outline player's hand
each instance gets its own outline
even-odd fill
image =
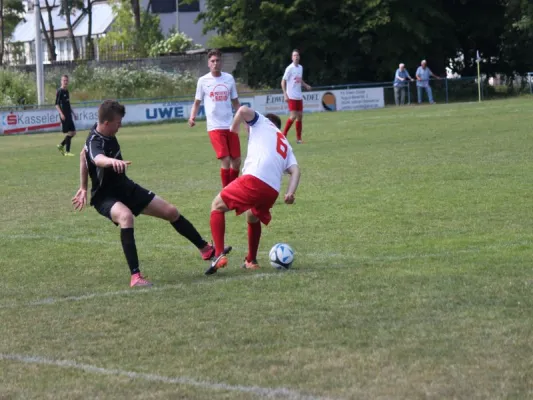
[[[284,94],[284,101],[287,102],[289,101],[288,95],[286,94]]]
[[[307,85],[306,88],[309,92],[310,91],[312,90],[312,87],[309,85]]]
[[[294,204],[295,200],[295,195],[292,193],[288,193],[284,195],[284,200],[286,204]]]
[[[72,199],[72,203],[74,207],[75,210],[80,211],[86,206],[87,202],[87,191],[84,189],[80,188]]]
[[[195,125],[195,119],[193,118],[189,118],[188,123],[190,127],[194,127]]]
[[[125,172],[127,168],[131,163],[130,161],[126,161],[114,159],[112,161],[112,166],[115,172],[120,174]]]
[[[65,119],[65,118],[64,114],[61,113],[60,116],[60,118],[63,122]]]

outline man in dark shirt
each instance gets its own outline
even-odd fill
[[[125,114],[124,106],[115,101],[107,100],[100,105],[98,112],[98,123],[93,126],[87,138],[85,146],[80,155],[80,187],[72,201],[75,208],[81,211],[87,202],[87,183],[89,175],[92,183],[90,204],[102,215],[108,218],[114,223],[121,228],[121,240],[124,253],[131,272],[130,286],[151,286],[151,283],[142,276],[139,269],[139,264],[134,235],[134,217],[143,214],[163,219],[169,221],[176,231],[186,238],[198,248],[203,259],[207,261],[214,257],[215,249],[203,239],[195,228],[175,207],[153,193],[137,184],[127,177],[125,173],[131,162],[123,160],[119,144],[115,136],[121,125],[121,121]],[[232,247],[227,247],[226,252],[230,251]]]
[[[61,119],[62,131],[65,135],[64,139],[57,147],[60,152],[65,156],[74,156],[70,151],[72,138],[76,135],[76,128],[73,120],[74,114],[70,102],[68,87],[69,79],[67,75],[63,75],[61,79],[61,86],[57,91],[55,105]]]

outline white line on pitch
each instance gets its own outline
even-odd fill
[[[27,302],[0,304],[0,309],[4,309],[22,307],[31,307],[49,305],[67,302],[75,302],[105,297],[121,296],[125,296],[155,292],[186,288],[189,284],[179,283],[181,284],[163,285],[159,286],[155,285],[149,288],[137,288],[124,290],[105,292],[94,292],[76,296],[58,297],[51,297]],[[198,280],[191,282],[190,285],[213,285],[236,281],[258,279],[269,279],[283,276],[284,274],[293,273],[289,271],[285,272],[276,272],[269,273],[252,273],[248,275],[209,279],[200,281]],[[309,273],[314,271],[305,272],[303,271],[297,273]]]
[[[308,395],[295,390],[284,388],[274,388],[254,386],[237,385],[233,385],[225,383],[196,380],[188,377],[169,377],[150,373],[150,374],[118,369],[108,369],[92,365],[84,364],[69,360],[57,360],[36,356],[30,356],[18,354],[4,354],[0,353],[0,360],[6,360],[19,362],[33,365],[37,364],[63,368],[73,369],[95,374],[120,376],[135,380],[139,380],[157,382],[180,385],[191,386],[209,390],[217,390],[247,393],[263,397],[313,400],[326,398],[313,395]]]

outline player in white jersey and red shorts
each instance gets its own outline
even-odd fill
[[[242,175],[223,189],[215,198],[212,203],[210,221],[212,237],[215,245],[215,256],[210,267],[204,274],[210,275],[227,265],[227,254],[232,248],[224,248],[225,224],[225,213],[234,209],[237,215],[246,212],[248,227],[248,253],[244,260],[243,269],[258,269],[257,255],[261,234],[261,223],[268,225],[272,218],[270,211],[279,196],[283,174],[289,174],[290,178],[284,200],[288,204],[293,204],[295,200],[295,193],[299,184],[300,172],[293,150],[286,138],[280,131],[281,121],[279,117],[273,114],[263,115],[246,106],[241,106],[235,116],[231,128],[231,132],[239,132],[241,123],[246,122],[249,128],[247,156],[245,160]]]
[[[303,67],[299,64],[300,58],[300,53],[296,48],[292,53],[292,62],[285,70],[281,83],[284,96],[284,100],[288,103],[288,107],[290,112],[289,118],[286,123],[283,133],[286,137],[294,121],[296,120],[296,133],[297,143],[302,143],[302,129],[303,107],[302,84],[307,90],[311,90],[311,86],[304,82],[303,77]]]
[[[203,100],[207,124],[207,128],[211,143],[215,151],[217,159],[221,160],[221,167],[220,174],[223,188],[238,177],[241,161],[240,143],[238,134],[229,131],[233,116],[233,109],[237,110],[240,106],[235,81],[232,75],[221,71],[221,52],[215,49],[208,52],[208,64],[210,72],[198,79],[195,99],[188,122],[192,128],[195,124],[195,119],[198,113],[200,105]]]

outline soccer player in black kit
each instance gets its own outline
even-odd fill
[[[70,102],[68,87],[69,79],[67,75],[63,75],[61,79],[61,86],[57,91],[55,105],[61,119],[62,131],[65,135],[64,139],[57,147],[60,152],[65,156],[74,156],[70,151],[72,138],[76,135],[76,128],[73,120],[74,114]]]
[[[72,201],[75,208],[81,211],[87,202],[87,183],[89,175],[92,183],[90,204],[102,215],[108,218],[114,223],[121,228],[121,242],[126,259],[131,272],[130,287],[153,285],[141,275],[134,235],[134,217],[143,214],[163,219],[169,221],[176,231],[187,239],[197,247],[203,259],[207,261],[213,258],[215,251],[214,247],[206,242],[191,223],[184,216],[178,212],[177,208],[131,180],[125,174],[127,168],[132,162],[123,160],[119,144],[115,136],[121,125],[121,121],[125,114],[125,107],[114,100],[105,100],[98,109],[98,123],[93,126],[87,138],[84,148],[80,154],[80,187]],[[232,247],[227,248],[228,253]]]

